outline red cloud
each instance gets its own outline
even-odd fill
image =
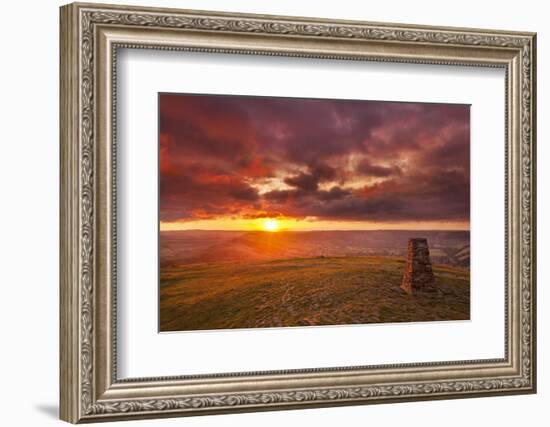
[[[469,106],[459,105],[229,96],[162,94],[160,98],[160,214],[163,221],[215,218],[228,215],[244,218],[259,218],[263,215],[291,217],[313,217],[337,220],[469,220],[470,137]]]

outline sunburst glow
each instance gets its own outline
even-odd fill
[[[266,231],[270,232],[274,232],[279,231],[280,226],[279,225],[279,221],[278,223],[277,219],[273,219],[269,218],[271,219],[266,219],[263,223],[263,229]]]

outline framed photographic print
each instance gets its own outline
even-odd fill
[[[535,270],[535,34],[527,33],[87,4],[73,4],[61,7],[61,418],[72,423],[264,410],[529,393],[536,391]]]
[[[159,95],[160,195],[160,332],[176,331],[457,320],[470,320],[469,239],[469,219],[470,105],[464,105],[298,98],[163,93]]]

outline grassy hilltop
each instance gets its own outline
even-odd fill
[[[451,320],[464,320],[470,317],[469,269],[454,266],[434,265],[436,283],[442,292],[410,296],[400,289],[405,260],[400,257],[368,256],[343,256],[339,257],[317,257],[218,263],[200,262],[183,265],[164,266],[161,270],[160,305],[160,330],[165,331],[324,325]]]

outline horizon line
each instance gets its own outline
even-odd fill
[[[208,229],[194,228],[192,229],[159,230],[159,232],[175,232],[198,231],[221,232],[254,232],[274,234],[285,232],[322,232],[345,231],[411,231],[409,232],[418,231],[420,232],[425,231],[450,231],[454,232],[459,231],[465,231],[470,232],[470,229],[406,229],[408,228],[400,229],[395,229],[391,228],[387,229],[382,228],[380,229],[326,229],[322,230],[312,229],[282,229],[275,232],[260,229],[256,230],[224,229]]]

